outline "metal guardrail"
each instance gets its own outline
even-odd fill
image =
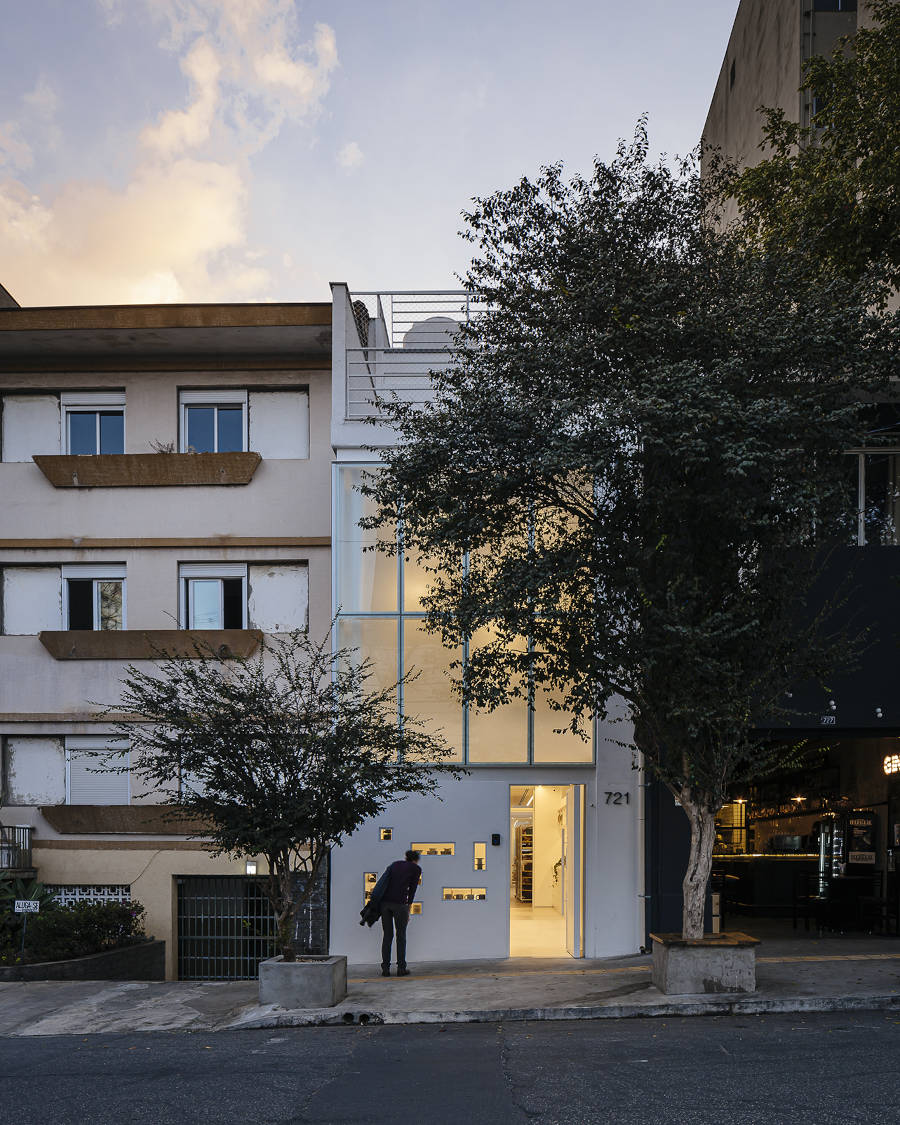
[[[28,826],[15,826],[9,827],[0,825],[0,871],[28,869],[32,868],[32,828]]]
[[[396,397],[407,403],[425,403],[433,393],[430,373],[448,366],[452,359],[458,326],[470,320],[485,307],[471,292],[461,291],[383,291],[350,294],[359,345],[346,348],[346,382],[345,415],[347,420],[381,416],[380,399]]]

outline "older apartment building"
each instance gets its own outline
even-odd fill
[[[190,922],[211,898],[247,900],[246,865],[210,858],[199,843],[159,814],[156,797],[127,774],[96,773],[90,752],[110,746],[110,728],[95,720],[98,705],[116,705],[124,666],[148,660],[154,647],[175,651],[199,639],[228,651],[251,653],[263,634],[307,627],[324,635],[330,619],[331,304],[301,304],[19,308],[9,297],[0,307],[0,758],[2,771],[0,868],[36,873],[64,901],[134,897],[148,908],[147,931],[167,941],[168,975],[227,975],[209,963],[216,951],[207,942],[192,965],[178,964],[179,928],[184,956],[194,934]],[[244,909],[260,912],[258,891]]]

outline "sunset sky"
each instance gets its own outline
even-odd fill
[[[26,4],[4,3],[0,47],[0,280],[21,304],[129,303],[151,301],[328,300],[328,281],[345,279],[354,289],[446,287],[466,265],[469,250],[457,235],[466,203],[561,158],[572,173],[613,154],[618,137],[630,136],[640,113],[648,112],[653,150],[685,154],[699,137],[739,0],[696,0],[688,6],[665,0],[489,0],[471,5],[432,0],[31,0]]]

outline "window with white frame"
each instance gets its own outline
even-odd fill
[[[181,391],[179,396],[180,410],[180,448],[182,452],[238,452],[247,450],[247,391],[243,389],[211,389],[203,390]]]
[[[126,597],[125,566],[120,564],[102,566],[87,564],[69,564],[62,567],[62,608],[64,629],[70,630],[116,631],[126,628]]]
[[[242,629],[247,627],[247,564],[225,563],[198,563],[194,564],[182,564],[179,568],[180,600],[180,618],[182,627],[190,629]]]
[[[66,803],[72,805],[129,805],[131,794],[129,766],[128,742],[97,734],[97,736],[72,736],[66,738]]]
[[[63,414],[63,433],[66,453],[79,455],[124,454],[125,392],[65,392],[60,395],[60,404]]]

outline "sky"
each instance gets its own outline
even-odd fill
[[[0,0],[0,281],[22,305],[165,302],[330,300],[328,281],[347,281],[352,291],[456,287],[472,251],[458,235],[469,203],[561,159],[570,173],[589,171],[595,156],[607,161],[644,112],[649,118],[651,152],[685,155],[699,139],[739,0],[630,0],[488,0],[468,5],[449,0],[124,0]]]

